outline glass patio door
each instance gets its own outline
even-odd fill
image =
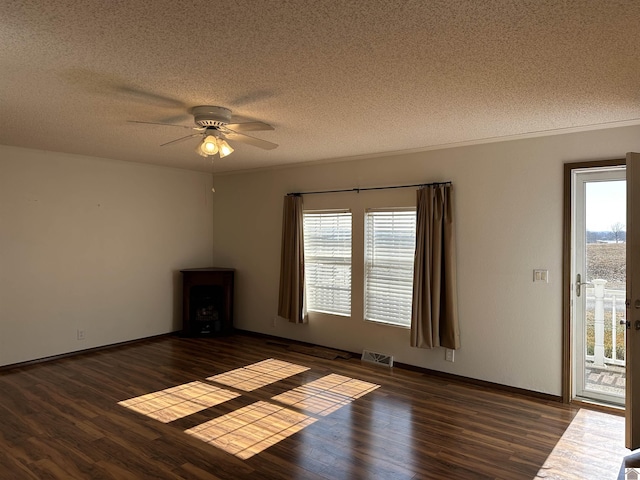
[[[626,275],[626,175],[625,167],[599,167],[574,170],[572,176],[572,331],[573,399],[600,402],[623,406],[625,402],[625,353],[626,331],[625,325]]]

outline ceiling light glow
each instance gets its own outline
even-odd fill
[[[220,139],[218,144],[220,157],[223,158],[228,155],[232,153],[233,153],[234,149],[223,139]]]
[[[200,156],[206,157],[213,156],[218,153],[221,159],[234,152],[234,149],[226,142],[224,138],[220,137],[218,133],[211,134],[205,135],[204,139],[197,145],[196,151]]]
[[[214,136],[208,134],[203,141],[200,148],[205,155],[215,155],[218,151],[218,147],[217,143],[218,139]]]

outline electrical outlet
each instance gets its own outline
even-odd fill
[[[77,340],[84,340],[85,338],[85,330],[83,329],[78,329],[77,332]]]
[[[451,349],[446,349],[445,354],[445,360],[450,362],[454,362],[454,354],[455,350]]]

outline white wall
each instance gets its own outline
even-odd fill
[[[213,235],[212,220],[211,175],[202,173],[72,155],[0,146],[0,366],[174,331],[180,328],[181,317],[180,278],[179,269],[211,265]],[[86,340],[77,340],[77,329],[85,330]]]
[[[624,157],[625,151],[640,150],[640,127],[623,128],[503,142],[363,160],[319,164],[222,176],[215,179],[214,214],[214,264],[237,268],[235,324],[239,328],[357,352],[365,348],[395,355],[395,361],[554,395],[561,395],[562,315],[562,240],[563,162]],[[305,196],[305,208],[352,208],[354,219],[352,314],[350,318],[312,314],[308,325],[292,325],[280,319],[273,325],[277,310],[283,196],[288,192],[419,183],[452,180],[456,197],[460,328],[462,348],[456,352],[455,363],[444,362],[444,349],[429,350],[410,348],[408,330],[372,324],[362,320],[362,260],[363,214],[366,207],[415,205],[415,193],[412,189]],[[532,277],[535,268],[549,269],[549,284],[533,284]]]

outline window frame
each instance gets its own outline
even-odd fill
[[[353,309],[353,214],[351,209],[321,209],[317,210],[303,210],[303,225],[304,239],[303,243],[304,251],[305,273],[305,303],[307,311],[320,314],[347,317],[351,317]],[[325,215],[335,215],[348,214],[349,222],[349,237],[348,241],[349,245],[348,250],[349,255],[348,259],[348,282],[341,283],[346,287],[348,283],[348,313],[345,307],[344,309],[338,308],[334,310],[325,306],[311,305],[309,301],[310,295],[309,270],[308,266],[310,265],[308,252],[309,250],[307,242],[307,228],[304,228],[307,219],[307,215]],[[346,262],[336,262],[334,265],[338,266],[347,264]],[[341,287],[336,287],[335,290],[340,291]],[[320,288],[314,285],[312,288]],[[340,257],[345,259],[348,257]]]
[[[417,207],[413,206],[407,207],[397,207],[369,208],[365,210],[363,245],[364,254],[363,269],[363,321],[405,329],[411,329],[411,317],[413,286],[413,279],[415,252],[416,222]],[[371,272],[374,267],[371,266],[372,255],[376,255],[371,252],[372,245],[375,239],[369,236],[374,233],[370,230],[376,227],[371,224],[371,214],[382,213],[396,213],[411,212],[414,214],[413,233],[413,252],[409,255],[405,254],[406,261],[403,263],[403,267],[397,270],[405,269],[410,265],[410,287],[403,292],[405,296],[409,294],[409,304],[404,307],[408,317],[404,316],[402,321],[392,321],[388,319],[378,318],[373,318],[377,315],[370,306],[370,292]]]

